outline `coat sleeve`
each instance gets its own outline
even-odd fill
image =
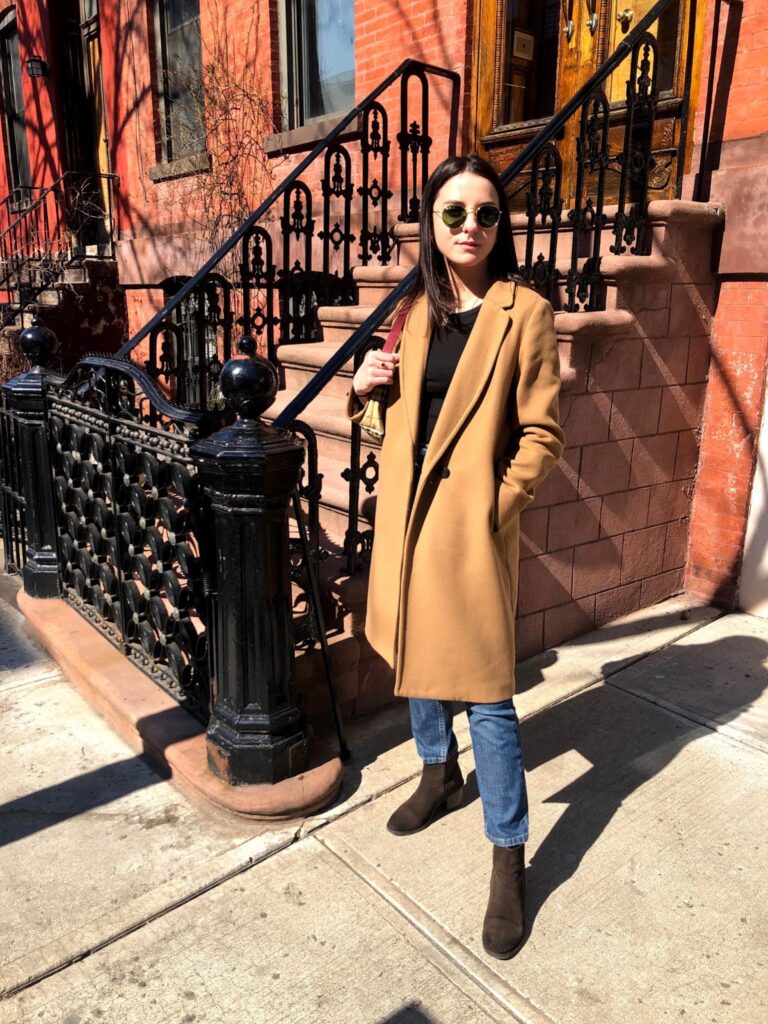
[[[355,423],[359,423],[364,415],[369,396],[359,397],[350,385],[347,404],[347,415],[350,420]]]
[[[557,463],[563,451],[565,435],[559,424],[558,401],[560,386],[559,362],[552,306],[542,299],[534,305],[523,324],[519,352],[519,371],[516,390],[516,421],[507,453],[496,462],[496,474],[503,484],[504,517],[508,518],[521,511],[533,500],[535,489]]]

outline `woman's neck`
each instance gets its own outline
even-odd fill
[[[455,311],[462,311],[473,308],[481,302],[490,286],[491,282],[487,264],[476,267],[458,269],[448,263],[448,272],[454,298]]]

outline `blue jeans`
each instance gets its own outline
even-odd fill
[[[474,755],[478,787],[482,803],[486,837],[496,845],[510,847],[526,843],[528,836],[528,805],[518,721],[512,699],[495,703],[467,703],[466,707]],[[452,702],[427,699],[409,698],[412,730],[419,756],[427,764],[442,763],[458,751],[458,744],[452,728],[453,712]]]

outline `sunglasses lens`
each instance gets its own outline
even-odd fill
[[[463,206],[456,204],[445,205],[442,211],[442,218],[447,227],[454,228],[461,226],[466,218],[467,214]]]
[[[492,228],[498,224],[500,217],[500,212],[499,208],[492,204],[486,204],[478,207],[476,211],[476,216],[478,224],[481,228]]]

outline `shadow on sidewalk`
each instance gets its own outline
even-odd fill
[[[414,1003],[409,1003],[401,1008],[393,1014],[381,1019],[377,1024],[434,1024],[434,1019],[425,1014],[418,1004]]]
[[[736,635],[704,644],[685,646],[684,660],[700,668],[704,707],[698,714],[689,700],[696,687],[688,685],[687,704],[675,712],[677,682],[672,681],[665,698],[671,713],[624,688],[611,685],[595,687],[571,697],[522,723],[523,748],[528,772],[567,754],[575,754],[590,765],[579,777],[546,799],[548,803],[565,804],[565,811],[537,849],[528,873],[528,909],[531,922],[550,896],[576,872],[585,855],[598,840],[618,809],[635,791],[660,773],[693,740],[712,734],[711,728],[685,718],[686,712],[702,718],[711,717],[724,724],[744,713],[762,694],[766,684],[767,642],[753,636]],[[708,664],[733,664],[731,676],[721,680],[707,698],[705,682]],[[652,831],[659,823],[655,820],[639,823],[637,835]],[[605,664],[605,676],[615,675],[620,663]],[[647,671],[660,667],[657,661]],[[634,673],[643,673],[639,665]]]
[[[56,825],[66,820],[104,806],[124,796],[163,781],[163,777],[140,756],[134,756],[84,773],[57,784],[32,792],[0,806],[0,848]]]

